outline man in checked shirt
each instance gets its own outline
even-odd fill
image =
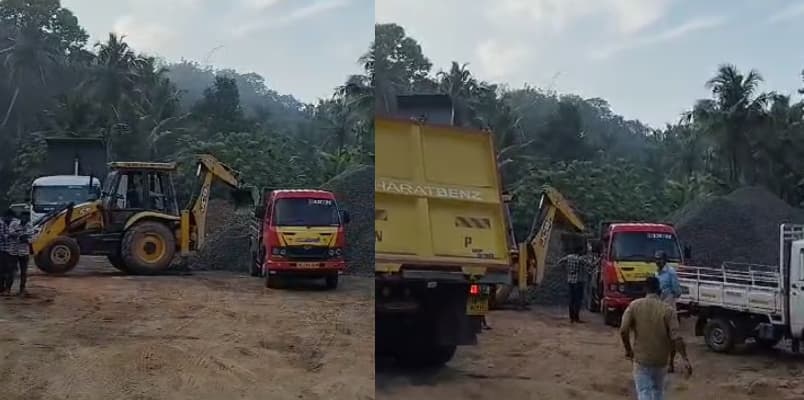
[[[580,318],[580,311],[582,306],[584,293],[584,285],[590,269],[590,258],[584,256],[586,246],[583,241],[576,239],[570,242],[568,246],[568,254],[558,261],[558,265],[562,265],[566,268],[569,291],[569,315],[572,323],[580,323],[584,322]]]
[[[9,226],[14,218],[14,212],[10,209],[5,211],[0,219],[0,295],[7,296],[10,292],[13,281],[14,273],[16,265],[12,262],[11,249],[12,251],[13,240],[10,235]]]
[[[18,265],[20,276],[19,290],[18,295],[23,296],[27,295],[26,287],[27,279],[27,270],[29,262],[30,253],[30,242],[33,230],[28,214],[22,214],[18,219],[13,219],[9,226],[9,234],[14,241],[13,245],[10,252],[12,257],[10,261],[11,265],[10,268],[13,272]],[[12,285],[13,283],[13,274],[12,276]]]

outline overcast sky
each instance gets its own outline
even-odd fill
[[[127,35],[127,40],[135,49],[162,56],[170,61],[177,61],[183,58],[212,64],[216,67],[236,69],[240,72],[257,72],[265,77],[269,86],[283,94],[290,94],[310,103],[318,98],[331,96],[333,89],[344,81],[348,75],[361,72],[356,59],[366,51],[373,37],[374,15],[374,0],[71,0],[62,0],[62,5],[76,13],[80,23],[91,36],[91,44],[105,38],[112,31]]]
[[[435,70],[448,68],[450,61],[468,62],[473,73],[481,79],[507,83],[513,88],[526,84],[591,97],[602,97],[609,101],[614,111],[628,118],[637,118],[657,128],[674,120],[698,98],[709,96],[704,84],[723,62],[735,63],[744,72],[756,67],[767,81],[763,89],[791,93],[802,86],[800,73],[804,65],[804,0],[445,0],[376,0],[377,22],[395,22],[405,27],[408,34],[419,41],[425,53],[435,65]]]

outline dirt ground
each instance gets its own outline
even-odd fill
[[[479,346],[462,347],[447,368],[436,372],[413,372],[396,370],[381,359],[382,369],[377,373],[377,400],[410,399],[556,399],[634,399],[630,362],[625,359],[616,329],[604,326],[596,314],[583,314],[588,323],[572,327],[560,309],[534,308],[529,311],[495,311],[487,318],[493,329],[482,333]],[[793,355],[782,349],[766,352],[746,346],[738,355],[713,354],[706,349],[702,339],[691,336],[692,329],[689,320],[684,323],[694,374],[688,381],[678,375],[670,378],[667,398],[677,400],[693,400],[721,398],[738,399],[804,399],[804,357]]]
[[[0,398],[5,400],[68,399],[135,399],[139,400],[174,399],[212,400],[227,399],[373,399],[375,387],[373,332],[373,279],[344,277],[340,288],[333,292],[308,286],[275,291],[263,288],[261,279],[218,272],[196,273],[190,276],[123,277],[95,258],[64,277],[43,276],[34,267],[30,281],[31,298],[0,298]]]

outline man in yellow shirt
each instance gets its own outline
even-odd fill
[[[671,350],[675,349],[682,357],[685,371],[688,375],[692,373],[692,367],[688,358],[684,342],[679,332],[679,325],[675,310],[659,298],[660,290],[660,283],[656,277],[650,277],[646,280],[647,296],[632,302],[626,309],[623,315],[620,330],[621,337],[627,358],[633,360],[634,366],[633,374],[638,400],[662,400],[664,396],[664,380]],[[634,342],[632,347],[631,336],[634,332]]]

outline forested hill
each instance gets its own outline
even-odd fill
[[[251,183],[260,186],[317,185],[355,164],[370,163],[373,151],[372,94],[368,75],[354,75],[333,89],[332,97],[306,105],[289,95],[281,95],[267,87],[259,74],[226,70],[216,71],[188,61],[167,65],[130,47],[122,37],[112,34],[99,43],[90,43],[78,17],[55,0],[0,0],[0,143],[0,206],[23,198],[43,159],[44,137],[56,136],[97,137],[105,139],[110,160],[175,160],[187,167],[189,157],[196,152],[210,152],[244,172]],[[179,179],[180,187],[186,190],[187,179]]]
[[[375,107],[380,111],[394,109],[394,95],[412,93],[445,93],[453,96],[460,119],[475,127],[492,129],[496,136],[499,162],[508,188],[518,195],[513,214],[518,235],[524,235],[538,204],[539,187],[551,183],[574,201],[577,209],[593,227],[601,219],[661,219],[691,201],[746,185],[765,186],[790,204],[799,205],[804,201],[804,105],[799,97],[762,92],[762,74],[753,70],[745,72],[731,64],[713,65],[713,78],[700,84],[710,89],[712,96],[706,99],[690,99],[689,111],[676,123],[656,129],[615,114],[605,100],[558,94],[532,87],[508,88],[503,84],[484,81],[473,75],[468,65],[456,62],[448,66],[433,66],[416,39],[406,35],[403,27],[395,24],[378,24],[372,49],[365,61],[376,86]]]

